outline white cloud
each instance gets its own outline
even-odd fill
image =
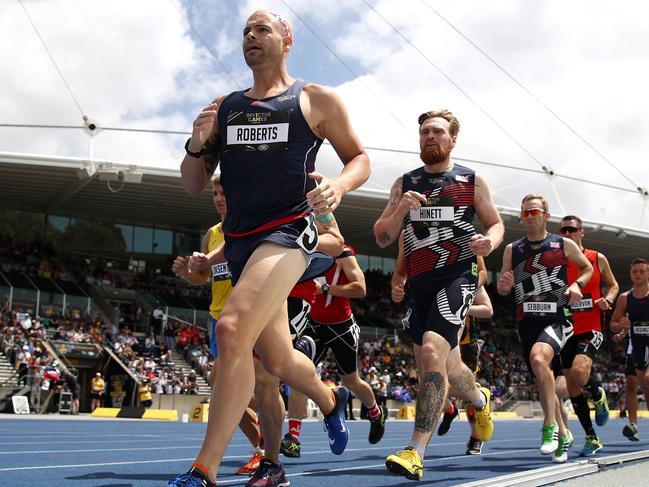
[[[189,130],[196,113],[214,97],[250,83],[250,73],[240,56],[241,29],[247,16],[257,8],[268,8],[287,16],[295,26],[298,39],[318,50],[291,57],[295,76],[331,56],[289,10],[286,3],[308,22],[360,76],[355,80],[339,65],[344,82],[335,88],[346,103],[354,126],[365,145],[417,151],[416,118],[424,110],[447,107],[459,116],[462,126],[455,155],[536,170],[539,166],[533,160],[389,26],[361,2],[300,0],[171,2],[155,1],[76,2],[72,0],[44,0],[24,2],[84,111],[102,126]],[[537,159],[561,174],[627,187],[632,186],[430,10],[429,4],[467,35],[587,139],[638,185],[649,187],[649,177],[642,157],[649,152],[649,101],[645,94],[649,81],[649,32],[645,26],[649,5],[628,0],[615,3],[589,0],[532,2],[505,0],[488,4],[476,0],[461,2],[398,2],[383,0],[370,3],[463,89]],[[1,2],[0,27],[7,42],[0,43],[0,55],[6,67],[0,82],[1,123],[81,125],[81,117],[17,2]],[[642,212],[628,209],[643,204],[641,197],[556,178],[554,184],[566,208],[589,216],[649,228],[649,216],[640,221]],[[96,156],[177,168],[185,137],[103,131],[95,140]],[[88,139],[81,131],[17,129],[0,128],[0,150],[79,156],[87,153]],[[532,188],[549,194],[554,208],[560,205],[547,178],[524,172],[475,166],[493,182],[499,204],[516,205],[522,194]],[[396,175],[418,164],[417,155],[398,155],[371,151],[374,172],[366,187],[388,189]],[[340,170],[334,155],[323,149],[325,173]],[[188,19],[207,45],[203,45],[189,28]]]

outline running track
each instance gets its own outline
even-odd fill
[[[186,469],[199,449],[205,429],[205,424],[132,420],[101,420],[81,418],[70,420],[35,419],[1,415],[0,420],[0,486],[28,486],[122,487],[166,486],[167,480]],[[466,421],[456,422],[445,437],[434,436],[427,451],[423,482],[415,483],[388,473],[384,465],[385,457],[406,445],[412,429],[412,421],[389,421],[384,439],[377,445],[368,445],[367,438],[369,424],[365,421],[348,421],[351,437],[346,452],[340,456],[331,455],[321,422],[304,422],[302,430],[302,457],[298,459],[283,459],[292,486],[316,487],[345,486],[361,487],[430,485],[448,486],[552,465],[550,458],[540,456],[537,449],[540,441],[540,420],[496,421],[494,437],[485,447],[480,457],[464,455],[468,428]],[[608,455],[649,449],[649,420],[640,420],[641,441],[634,444],[621,435],[624,420],[612,419],[606,426],[597,430],[606,448],[601,452]],[[238,430],[227,451],[221,470],[219,485],[244,485],[247,478],[234,475],[234,469],[249,458],[249,446]],[[571,421],[571,429],[577,438],[569,459],[577,459],[575,450],[583,444],[583,433],[577,421]]]

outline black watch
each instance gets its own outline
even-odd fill
[[[326,295],[329,291],[330,287],[330,285],[326,283],[322,284],[322,293]]]
[[[191,136],[186,142],[184,148],[187,154],[192,157],[197,158],[199,158],[203,156],[204,151],[203,147],[199,152],[193,152],[189,150],[189,144],[191,140]]]

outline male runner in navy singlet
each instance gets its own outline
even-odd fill
[[[222,184],[228,201],[228,216],[222,228],[226,237],[225,252],[235,287],[221,314],[217,331],[219,347],[218,369],[214,382],[207,432],[200,452],[190,470],[169,483],[174,486],[213,485],[226,447],[253,392],[254,385],[252,349],[259,353],[267,370],[312,399],[323,410],[332,452],[340,455],[347,444],[348,432],[343,420],[348,393],[344,387],[333,392],[321,382],[308,358],[292,348],[287,322],[286,298],[297,281],[311,277],[308,268],[318,241],[312,210],[322,219],[335,210],[344,194],[361,186],[370,175],[369,159],[351,126],[343,103],[330,89],[293,79],[287,72],[287,58],[293,42],[291,25],[279,15],[261,10],[250,15],[243,30],[243,53],[255,81],[250,89],[220,97],[203,109],[195,121],[191,138],[186,143],[186,155],[180,168],[184,187],[191,194],[198,195],[207,184],[220,159]],[[345,166],[338,177],[330,179],[314,172],[316,153],[325,138],[330,142]],[[273,465],[262,464],[268,471],[265,485],[290,485],[287,480],[273,481]]]
[[[424,165],[399,177],[393,185],[388,204],[374,226],[377,245],[385,247],[399,238],[400,231],[404,226],[404,249],[410,293],[416,319],[411,322],[410,333],[413,339],[415,359],[420,378],[420,386],[413,434],[408,446],[385,460],[388,470],[418,481],[423,477],[422,459],[447,395],[447,382],[451,383],[459,394],[476,408],[476,430],[482,441],[489,441],[494,431],[489,408],[489,389],[476,387],[472,372],[462,363],[458,345],[458,333],[473,301],[477,286],[477,268],[476,255],[486,256],[503,241],[504,226],[493,202],[490,190],[485,180],[470,169],[453,163],[450,156],[459,131],[459,120],[448,110],[424,113],[419,117],[420,157]],[[476,213],[484,229],[484,235],[475,232],[472,222]]]
[[[638,383],[642,388],[645,398],[645,404],[649,399],[649,263],[644,258],[637,258],[631,263],[630,274],[632,288],[621,294],[618,299],[611,321],[610,328],[615,333],[625,331],[629,336],[632,359]],[[624,429],[624,435],[633,441],[639,441],[637,425],[633,422]],[[637,422],[637,404],[634,404],[635,408],[634,415]]]

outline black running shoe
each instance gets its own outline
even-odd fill
[[[298,350],[308,357],[313,363],[315,359],[316,347],[315,342],[311,336],[305,335],[298,339],[294,344],[294,349]]]
[[[445,411],[443,415],[443,418],[438,428],[437,432],[439,436],[443,436],[443,435],[447,434],[451,427],[452,422],[459,414],[458,408],[454,406],[454,411],[451,415]]]
[[[280,444],[280,453],[287,457],[294,458],[299,458],[301,455],[301,446],[299,441],[295,440],[293,436],[288,432],[281,441]]]
[[[482,449],[483,443],[481,440],[471,437],[468,442],[467,445],[466,455],[480,455]]]
[[[368,440],[370,444],[375,444],[379,442],[382,438],[384,434],[385,430],[385,422],[388,416],[388,412],[385,406],[380,406],[381,413],[379,417],[375,419],[370,419],[370,429],[369,436]]]

